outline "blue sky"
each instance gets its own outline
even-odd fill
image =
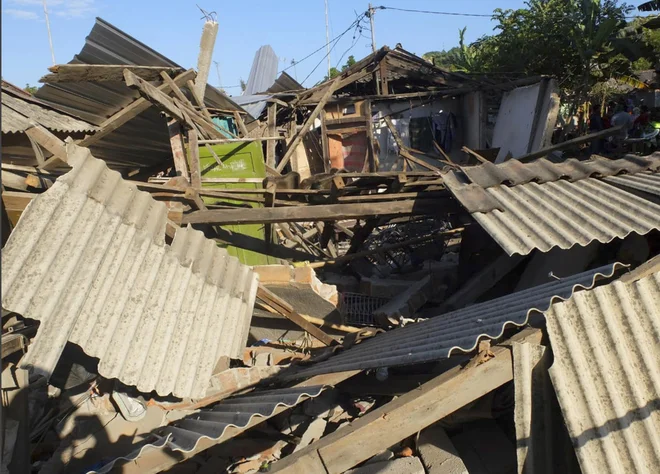
[[[80,51],[97,15],[185,67],[195,67],[203,20],[196,4],[208,11],[216,11],[219,24],[219,32],[213,59],[219,64],[220,80],[214,65],[209,80],[210,84],[224,86],[230,95],[240,95],[239,78],[247,80],[255,51],[262,45],[271,44],[280,59],[280,69],[289,66],[292,59],[299,60],[325,44],[324,0],[266,1],[261,0],[224,2],[201,0],[190,1],[140,0],[47,0],[56,62],[67,63]],[[2,0],[2,78],[21,86],[29,83],[34,85],[52,63],[43,11],[42,0]],[[472,41],[484,34],[491,33],[494,25],[489,18],[446,16],[379,10],[375,16],[376,46],[402,44],[405,49],[420,55],[427,51],[452,48],[458,41],[458,29],[467,26],[467,40]],[[461,2],[438,0],[374,0],[374,6],[383,5],[401,8],[468,13],[490,14],[494,8],[520,8],[524,0],[473,0]],[[368,5],[367,1],[328,0],[331,39],[345,30]],[[354,39],[352,30],[342,37],[331,54],[332,64],[336,65],[344,52],[348,50],[342,62],[352,53],[358,60],[371,52],[370,32],[365,30]],[[304,84],[310,87],[327,73],[327,62],[324,50],[287,71],[301,82],[322,61]]]

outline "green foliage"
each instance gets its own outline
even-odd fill
[[[329,77],[327,74],[321,82],[328,81],[326,80],[332,79],[338,76],[356,63],[356,61],[353,55],[350,55],[347,60],[345,64],[342,66],[340,70],[335,67],[331,67]]]
[[[660,61],[660,32],[641,27],[644,20],[636,20],[630,24],[626,24],[626,16],[633,8],[616,0],[528,0],[524,8],[513,10],[494,9],[493,19],[496,23],[495,34],[483,37],[471,45],[465,45],[465,29],[459,30],[459,46],[447,51],[431,51],[423,56],[440,67],[455,71],[494,73],[507,73],[555,76],[563,93],[563,100],[570,102],[575,106],[586,101],[590,95],[606,97],[615,81],[636,87],[642,86],[634,77],[634,71]]]
[[[38,87],[34,86],[29,85],[31,84],[26,84],[25,88],[23,89],[31,95],[35,95],[38,90]]]
[[[239,80],[240,87],[242,92],[245,92],[247,85],[247,84],[241,77]]]

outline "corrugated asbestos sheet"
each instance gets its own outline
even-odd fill
[[[643,172],[633,175],[629,175],[613,176],[604,178],[604,181],[619,187],[640,191],[657,196],[660,196],[660,174],[648,172]]]
[[[551,383],[548,370],[551,363],[551,352],[545,346],[525,342],[512,344],[515,403],[514,417],[516,436],[518,474],[532,473],[537,474],[548,473],[577,474],[581,472],[564,423],[558,401]]]
[[[513,187],[497,186],[486,189],[487,195],[497,203],[499,208],[488,212],[476,212],[471,215],[509,255],[518,254],[526,255],[536,248],[544,252],[554,247],[567,249],[577,244],[584,246],[595,240],[605,244],[616,238],[623,238],[633,232],[642,235],[660,227],[660,205],[594,178],[588,178],[574,183],[563,180],[539,184],[533,182]],[[656,190],[660,192],[660,180],[654,180]]]
[[[612,277],[621,264],[613,264],[588,271],[486,302],[448,313],[376,336],[324,362],[288,375],[288,379],[303,378],[319,374],[361,369],[366,369],[413,364],[432,361],[448,357],[454,350],[471,351],[476,347],[481,338],[499,339],[508,326],[521,326],[527,323],[530,312],[546,310],[554,300],[569,298],[577,288],[591,288],[597,280]]]
[[[546,252],[555,246],[565,250],[577,244],[584,246],[595,240],[605,244],[616,238],[623,238],[633,232],[642,235],[660,227],[660,205],[654,195],[660,195],[660,172],[654,170],[660,169],[660,152],[646,157],[630,155],[618,160],[597,159],[583,162],[572,160],[556,164],[543,159],[529,164],[522,164],[513,159],[500,165],[486,164],[445,173],[443,177],[445,185],[474,218],[500,245],[509,255],[518,254],[525,255],[536,249]]]
[[[656,171],[660,169],[660,151],[644,157],[633,155],[628,155],[621,159],[613,160],[602,158],[580,161],[573,158],[560,163],[554,163],[544,158],[536,160],[530,163],[522,163],[517,160],[513,159],[500,164],[484,163],[476,166],[462,167],[460,171],[452,171],[449,173],[462,173],[466,175],[469,181],[483,188],[487,188],[504,184],[511,186],[523,184],[534,181],[539,184],[564,179],[571,181],[576,181],[591,177],[601,177],[617,175],[623,173],[632,174],[648,170]]]
[[[114,167],[140,166],[145,167],[152,166],[172,157],[166,123],[155,107],[151,107],[112,133],[102,139],[91,148],[96,157],[101,158]],[[83,83],[67,83],[47,84],[40,88],[35,96],[93,124],[100,125],[105,120],[139,97],[138,93],[121,82]],[[181,67],[180,66],[102,19],[97,18],[95,24],[87,38],[81,52],[70,62],[74,64],[89,64],[159,66]],[[225,110],[242,110],[238,105],[212,86],[207,86],[205,100],[207,106]]]
[[[256,52],[245,90],[243,95],[253,95],[266,92],[276,82],[279,59],[270,45],[264,45]]]
[[[123,461],[134,461],[154,449],[164,449],[180,452],[189,452],[195,449],[201,439],[206,438],[213,440],[217,444],[228,439],[226,431],[228,427],[244,428],[250,424],[254,418],[260,418],[267,419],[274,415],[278,407],[293,407],[308,399],[318,397],[326,387],[320,386],[272,390],[255,393],[224,400],[214,407],[202,410],[158,431],[155,435],[158,441],[143,445],[128,455],[113,460],[97,471],[91,471],[100,474],[109,472],[116,463]]]
[[[576,293],[570,300],[554,304],[546,314],[547,326],[554,355],[554,361],[550,373],[583,474],[656,473],[660,464],[660,273],[654,273],[637,281],[625,283],[619,281],[588,291]]]
[[[204,396],[215,365],[221,356],[239,357],[247,339],[257,287],[257,274],[194,229],[178,229],[171,246],[164,244],[167,207],[122,179],[118,172],[108,170],[104,162],[93,157],[87,149],[70,144],[67,149],[73,170],[58,179],[52,187],[29,204],[2,251],[2,307],[41,322],[37,336],[21,363],[48,377],[52,373],[67,341],[79,344],[88,355],[99,358],[99,373],[108,378],[115,378],[144,392],[156,391],[160,395],[197,398]]]
[[[88,123],[70,116],[60,113],[43,105],[39,105],[38,101],[33,101],[11,93],[13,89],[5,86],[5,82],[3,80],[1,97],[2,107],[2,114],[1,119],[2,127],[2,133],[19,133],[23,132],[30,127],[30,122],[32,121],[43,126],[49,130],[63,132],[90,132],[96,130],[96,127]]]

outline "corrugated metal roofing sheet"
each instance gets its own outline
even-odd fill
[[[200,440],[207,438],[212,440],[217,444],[226,439],[226,431],[228,427],[237,427],[242,428],[248,426],[254,418],[269,418],[274,415],[277,407],[293,407],[310,398],[314,398],[320,395],[326,387],[320,386],[313,386],[285,389],[281,389],[259,392],[224,400],[214,407],[202,410],[158,431],[158,441],[145,444],[126,456],[115,459],[110,462],[97,471],[91,471],[100,474],[109,472],[118,461],[135,461],[150,449],[166,449],[179,452],[189,452],[195,449]]]
[[[554,361],[550,373],[583,474],[656,473],[660,464],[660,273],[656,272],[635,282],[625,283],[619,281],[587,291],[576,293],[570,300],[555,304],[546,312],[547,326],[554,355]]]
[[[277,78],[278,65],[279,59],[270,45],[264,45],[256,52],[245,90],[243,95],[253,95],[266,92],[275,82]]]
[[[564,179],[571,181],[576,181],[591,177],[600,177],[616,175],[622,173],[634,174],[643,171],[660,169],[660,151],[644,157],[633,155],[628,155],[621,159],[613,160],[602,158],[580,161],[576,159],[569,159],[560,163],[554,163],[544,158],[536,160],[530,163],[523,163],[517,160],[513,159],[500,164],[484,163],[476,166],[462,167],[460,171],[450,171],[450,173],[464,173],[471,182],[483,188],[487,188],[504,184],[511,186],[523,184],[534,181],[539,184]]]
[[[154,106],[147,110],[98,142],[91,149],[96,156],[117,167],[136,166],[146,167],[155,165],[172,157],[166,123]],[[93,124],[99,125],[105,120],[139,97],[138,93],[129,88],[123,82],[82,83],[68,83],[46,84],[37,91],[37,97]],[[179,65],[105,21],[98,17],[94,26],[85,40],[85,44],[81,51],[70,63],[76,64],[90,64],[160,66],[180,67]],[[208,106],[225,110],[242,110],[239,106],[212,86],[206,86],[205,102]]]
[[[301,378],[326,373],[360,369],[368,369],[428,362],[448,357],[454,351],[471,351],[476,347],[481,338],[499,338],[508,326],[521,326],[527,323],[530,312],[546,310],[554,300],[569,298],[577,288],[591,288],[597,280],[611,277],[621,264],[613,264],[588,271],[482,303],[442,315],[376,336],[324,362],[285,376],[290,379]]]
[[[279,93],[291,91],[297,91],[305,88],[286,72],[283,71],[280,75],[275,81],[276,82],[265,91],[271,93]]]
[[[37,335],[21,363],[46,376],[51,374],[67,341],[79,344],[88,355],[99,358],[99,373],[108,378],[116,378],[145,392],[155,391],[161,395],[200,398],[205,395],[214,368],[220,356],[239,357],[247,339],[257,287],[257,275],[193,228],[178,229],[171,246],[164,244],[167,207],[122,179],[119,173],[110,170],[86,149],[69,144],[67,148],[72,171],[59,178],[49,190],[35,198],[26,209],[3,250],[2,261],[2,307],[41,322]]]
[[[485,189],[486,194],[495,201],[500,209],[484,212],[476,212],[471,215],[499,244],[509,255],[518,254],[526,255],[536,248],[544,252],[554,247],[567,249],[577,244],[584,246],[595,240],[605,244],[616,238],[624,238],[632,232],[643,235],[654,229],[660,229],[660,205],[654,203],[595,178],[589,178],[573,183],[563,180],[541,184],[532,182],[514,187],[498,186]],[[660,180],[653,180],[656,191],[660,191]]]
[[[31,121],[41,125],[50,130],[64,132],[90,132],[96,130],[95,126],[83,121],[29,101],[11,94],[10,89],[5,87],[3,82],[1,98],[2,106],[1,123],[2,133],[18,133],[23,132],[30,127]]]
[[[236,102],[243,107],[243,108],[252,118],[257,119],[259,118],[267,106],[267,100],[272,98],[272,95],[267,95],[260,94],[256,95],[246,95],[234,97]]]

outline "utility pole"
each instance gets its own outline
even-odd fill
[[[329,25],[328,4],[328,0],[325,0],[325,12],[326,34],[326,41],[327,61],[328,73],[328,77],[330,80],[331,64],[329,38]]]
[[[370,21],[371,36],[372,42],[372,50],[375,54],[376,50],[375,31],[375,24],[374,20],[375,10],[372,6],[370,2],[369,5],[369,9],[368,9]]]
[[[56,64],[52,39],[49,20],[49,16],[48,14],[46,0],[43,0],[43,6],[45,17],[50,47],[53,66],[54,65]]]

